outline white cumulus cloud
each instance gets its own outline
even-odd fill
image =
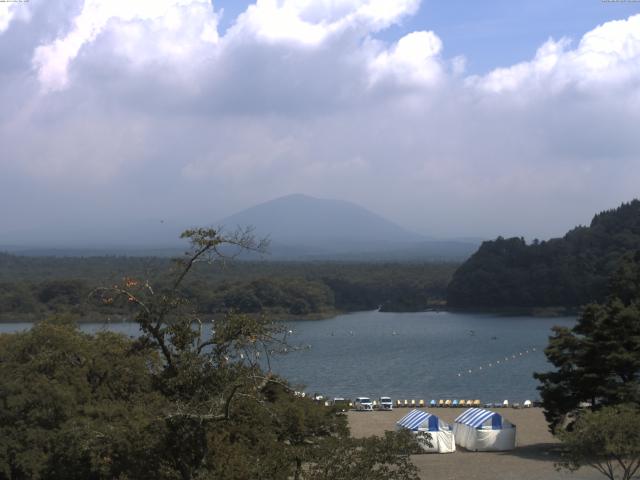
[[[16,20],[25,21],[29,21],[31,17],[30,9],[29,5],[25,3],[9,2],[0,2],[0,36],[7,30],[12,22]]]
[[[81,12],[75,19],[72,30],[63,37],[57,39],[51,43],[38,47],[34,53],[33,63],[38,73],[38,77],[45,90],[60,90],[69,84],[69,65],[78,55],[81,49],[94,41],[111,24],[116,40],[113,48],[133,63],[143,63],[157,59],[181,60],[189,57],[198,46],[199,42],[215,43],[218,39],[217,28],[217,17],[214,13],[209,0],[143,0],[139,1],[123,0],[86,0]]]
[[[25,198],[32,185],[45,185],[41,207],[64,213],[66,206],[80,217],[117,203],[124,212],[188,215],[213,221],[237,209],[287,193],[297,192],[354,200],[418,230],[434,235],[559,234],[596,210],[636,196],[640,173],[640,136],[636,133],[640,120],[640,15],[600,25],[574,42],[563,38],[542,43],[533,58],[478,76],[465,76],[465,57],[450,58],[436,30],[403,31],[393,40],[380,33],[416,12],[419,0],[258,0],[234,19],[224,33],[218,33],[218,14],[208,0],[80,0],[73,19],[37,36],[26,48],[25,65],[32,58],[31,71],[16,62],[3,76],[6,87],[0,91],[0,144],[3,148],[0,190],[6,198]],[[7,27],[0,40],[9,42],[18,29]],[[52,8],[53,2],[31,2],[33,8]]]
[[[360,28],[367,32],[376,32],[398,22],[403,18],[416,12],[420,4],[420,0],[259,0],[238,18],[235,31],[254,36],[260,39],[272,42],[288,41],[310,46],[317,46],[333,34],[342,32],[350,28]]]
[[[399,84],[409,85],[428,86],[437,82],[443,76],[443,70],[441,60],[439,56],[442,49],[442,40],[432,31],[420,31],[411,33],[401,38],[393,47],[378,54],[371,64],[372,84],[392,76]]]
[[[534,59],[506,68],[499,68],[482,77],[470,79],[470,83],[475,84],[486,90],[497,93],[532,89],[556,92],[573,87],[585,90],[629,85],[640,85],[640,14],[621,20],[608,22],[586,33],[575,48],[571,49],[571,42],[565,38],[555,42],[552,38],[539,48]]]

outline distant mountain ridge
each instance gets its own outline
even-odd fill
[[[343,200],[321,199],[301,194],[294,194],[274,199],[249,208],[223,219],[220,223],[229,227],[252,225],[260,236],[268,235],[278,243],[295,245],[299,244],[323,246],[328,242],[360,242],[385,243],[408,242],[425,240],[425,237],[409,231],[390,221],[356,204]]]
[[[447,302],[451,307],[472,308],[542,307],[562,306],[575,307],[591,302],[603,300],[608,291],[608,279],[619,266],[624,255],[640,250],[640,201],[635,199],[616,208],[596,214],[588,227],[580,226],[568,232],[564,237],[528,244],[522,238],[498,239],[482,243],[480,247],[455,273],[447,289]]]
[[[255,259],[262,258],[275,260],[316,261],[334,260],[339,261],[460,261],[468,257],[477,247],[480,242],[469,240],[435,240],[411,231],[357,204],[342,200],[321,199],[301,194],[295,194],[278,198],[256,205],[214,222],[209,219],[194,222],[191,226],[206,225],[221,227],[230,232],[240,227],[254,226],[256,237],[269,237],[271,241],[268,256],[242,255],[241,259]],[[187,242],[179,239],[180,233],[190,226],[181,222],[159,219],[147,219],[116,225],[103,224],[97,225],[80,224],[47,226],[37,225],[22,231],[0,234],[0,250],[26,256],[89,256],[112,255],[137,256],[179,256],[187,246]]]
[[[270,258],[281,260],[345,260],[368,261],[382,260],[397,261],[424,260],[460,260],[468,257],[476,248],[477,242],[434,240],[410,231],[354,203],[342,200],[321,199],[301,194],[293,194],[272,200],[246,209],[219,221],[219,224],[230,230],[238,226],[253,226],[257,237],[269,236],[271,240]]]

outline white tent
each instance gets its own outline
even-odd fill
[[[413,410],[397,422],[397,429],[407,429],[412,431],[417,435],[418,443],[425,452],[450,453],[455,451],[455,443],[453,433],[450,425],[442,421],[436,416],[427,412],[419,410]],[[426,439],[426,433],[430,434],[431,438]],[[432,444],[429,447],[428,443]]]
[[[516,440],[516,426],[504,420],[500,414],[479,408],[472,408],[467,410],[455,419],[453,429],[456,443],[460,446],[472,451],[498,451],[511,450],[515,448]]]

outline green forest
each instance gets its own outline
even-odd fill
[[[356,480],[417,480],[417,470],[409,456],[419,450],[411,432],[386,432],[384,437],[355,438],[350,435],[346,417],[337,407],[329,407],[298,394],[260,361],[287,344],[283,326],[264,316],[232,313],[204,323],[184,295],[186,282],[200,259],[217,258],[216,247],[229,241],[214,230],[199,229],[188,232],[193,248],[160,283],[128,277],[98,290],[95,296],[108,306],[121,305],[140,326],[141,335],[135,339],[107,331],[91,335],[81,332],[69,314],[54,314],[25,331],[0,336],[0,480],[48,479],[53,480],[194,480],[198,479],[315,480],[351,479]],[[73,303],[75,293],[61,284],[39,290],[39,294],[62,297]],[[251,250],[255,243],[246,240],[244,247]]]
[[[458,265],[454,263],[413,263],[283,262],[230,260],[211,265],[196,264],[184,285],[184,294],[200,313],[211,314],[228,312],[245,313],[268,313],[282,319],[292,316],[314,318],[338,313],[379,308],[388,311],[417,311],[444,304],[447,285]],[[124,315],[125,311],[115,306],[103,305],[91,300],[93,289],[121,282],[125,277],[143,281],[152,279],[162,285],[170,280],[175,261],[164,258],[132,257],[32,257],[0,254],[0,320],[7,321],[39,319],[50,313],[70,312],[86,320],[98,319],[105,316]]]
[[[634,200],[619,207],[595,215],[589,226],[580,226],[568,232],[564,237],[528,243],[522,238],[500,238],[483,243],[477,252],[456,271],[447,290],[447,303],[449,307],[462,308],[557,307],[574,308],[591,302],[603,300],[607,292],[607,280],[619,266],[621,258],[627,253],[640,249],[640,200]]]
[[[640,249],[640,201],[634,200],[619,207],[596,214],[590,225],[576,227],[561,238],[527,243],[523,237],[503,238],[485,242],[463,265],[450,262],[342,262],[336,261],[294,262],[219,260],[216,265],[196,265],[184,285],[185,295],[201,314],[214,314],[226,312],[272,314],[279,318],[320,318],[338,313],[380,308],[384,311],[416,311],[440,307],[492,309],[559,307],[573,309],[590,302],[603,300],[607,290],[607,280],[618,267],[624,254]],[[100,305],[91,300],[91,291],[130,278],[142,281],[153,278],[161,284],[170,278],[175,260],[158,257],[99,256],[93,257],[36,257],[0,253],[0,321],[33,320],[52,313],[69,312],[86,320],[97,320],[106,316],[124,315],[124,311],[114,306]]]

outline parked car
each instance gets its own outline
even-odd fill
[[[379,408],[380,410],[391,411],[393,408],[393,403],[391,398],[389,397],[383,396],[379,398]]]
[[[355,400],[354,405],[356,410],[359,411],[373,411],[373,404],[370,398],[366,397],[357,397]]]

